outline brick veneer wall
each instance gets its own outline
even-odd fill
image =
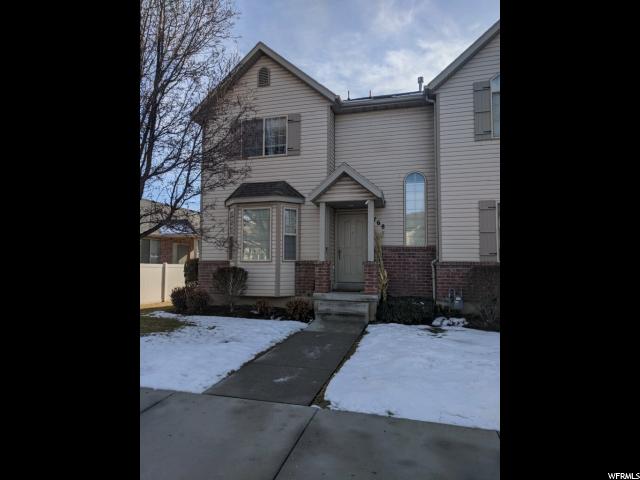
[[[376,262],[370,261],[363,262],[364,276],[364,288],[363,293],[368,294],[379,294],[378,270],[378,266]]]
[[[389,282],[387,291],[390,296],[433,296],[431,263],[435,257],[435,246],[418,247],[398,246],[383,246],[383,258],[384,266],[387,271]]]
[[[189,238],[160,238],[160,263],[173,263],[173,243],[184,244],[189,244],[189,254],[190,258],[193,254],[194,246],[194,240]]]
[[[331,291],[331,261],[318,261],[315,266],[315,292],[320,293],[326,293]]]
[[[438,262],[436,265],[436,290],[437,300],[443,300],[447,298],[451,288],[455,289],[457,294],[461,293],[465,301],[476,301],[477,299],[473,298],[471,284],[471,272],[474,267],[486,265],[499,266],[494,263],[470,262]]]
[[[204,261],[200,259],[198,266],[198,276],[199,286],[207,290],[210,296],[216,292],[213,286],[213,282],[212,275],[218,268],[223,267],[227,267],[230,265],[229,261]]]
[[[315,271],[316,261],[296,261],[295,266],[295,292],[296,296],[310,296],[314,293],[315,283]]]

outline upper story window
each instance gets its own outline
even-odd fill
[[[270,85],[270,71],[267,67],[263,67],[259,69],[258,76],[258,87],[265,87]]]
[[[500,75],[499,73],[490,81],[491,95],[491,101],[492,123],[492,135],[495,139],[500,137]]]
[[[283,155],[287,153],[287,116],[278,116],[248,120],[242,122],[243,136],[242,149],[243,157],[262,156],[279,155]]]
[[[426,246],[426,217],[425,213],[426,199],[426,181],[424,176],[417,171],[408,175],[405,179],[405,225],[404,229],[405,241],[405,245],[410,246]]]

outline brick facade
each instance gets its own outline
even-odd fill
[[[166,263],[173,264],[173,247],[174,243],[181,244],[189,244],[189,257],[192,258],[194,253],[194,240],[190,238],[158,238],[160,245],[160,263]],[[153,236],[148,238],[154,238]]]
[[[435,246],[418,247],[396,246],[383,246],[383,256],[384,266],[387,272],[389,281],[387,293],[391,296],[432,296],[432,278],[431,263],[435,257],[436,252]]]
[[[310,296],[314,293],[315,285],[315,269],[316,261],[296,261],[295,266],[295,296]]]
[[[364,275],[364,288],[363,293],[368,294],[379,294],[378,270],[378,266],[376,262],[370,261],[366,261],[363,263]]]
[[[320,261],[316,262],[315,269],[315,292],[320,293],[326,293],[330,292],[332,287],[331,276],[331,261]]]
[[[213,282],[212,275],[218,268],[223,267],[227,267],[230,265],[229,261],[204,261],[200,258],[198,266],[198,276],[199,286],[205,289],[211,294],[216,293],[213,287]]]
[[[499,269],[499,264],[493,263],[471,262],[438,262],[436,265],[436,290],[437,300],[443,300],[449,297],[449,289],[455,289],[456,294],[461,294],[466,302],[472,302],[476,300],[473,296],[473,291],[471,283],[471,273],[474,267],[485,266],[491,266]]]

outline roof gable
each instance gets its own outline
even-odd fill
[[[266,56],[275,62],[283,68],[333,103],[340,103],[340,97],[308,75],[262,42],[258,42],[248,54],[244,57],[221,83],[218,87],[208,94],[206,98],[199,104],[192,114],[197,120],[202,114],[204,109],[215,96],[215,92],[221,88],[229,88],[253,66],[262,55]]]
[[[449,65],[427,85],[428,89],[433,91],[439,88],[483,48],[485,46],[500,32],[500,20],[499,20],[493,25]]]
[[[311,192],[309,196],[311,201],[317,204],[319,201],[321,196],[331,188],[339,179],[345,175],[349,177],[367,191],[374,197],[376,207],[383,207],[385,202],[382,190],[346,163],[343,163],[337,167],[335,171],[325,178],[323,182]]]

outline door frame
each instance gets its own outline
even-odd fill
[[[334,250],[333,254],[334,258],[334,280],[335,290],[353,291],[358,292],[363,291],[364,287],[364,264],[363,267],[363,282],[341,282],[339,278],[338,257],[339,235],[339,216],[353,216],[360,215],[364,217],[365,221],[364,238],[365,242],[363,250],[363,257],[365,262],[367,258],[367,247],[366,243],[368,231],[367,230],[368,226],[367,221],[367,209],[357,208],[359,209],[334,209]]]

